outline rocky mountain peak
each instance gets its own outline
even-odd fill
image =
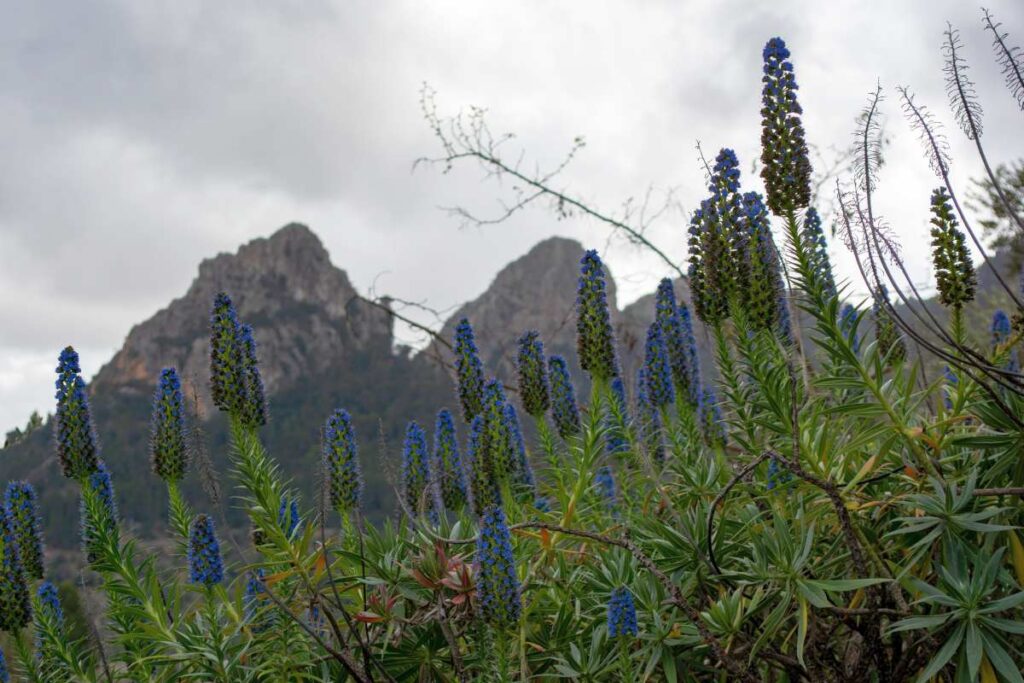
[[[193,383],[205,399],[209,347],[207,326],[211,302],[218,291],[226,291],[232,298],[242,319],[254,326],[264,380],[269,393],[291,388],[295,383],[326,368],[342,354],[374,348],[390,353],[392,341],[392,317],[386,312],[360,299],[345,272],[335,267],[319,238],[306,226],[292,222],[265,238],[254,239],[233,253],[222,253],[201,263],[198,274],[186,293],[149,319],[132,328],[121,350],[101,369],[93,383],[94,389],[125,391],[149,390],[161,367],[176,366],[186,383]]]

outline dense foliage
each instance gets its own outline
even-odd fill
[[[57,372],[56,447],[64,475],[79,483],[82,549],[105,594],[103,634],[71,633],[57,589],[42,577],[37,499],[29,484],[11,483],[0,520],[0,624],[14,644],[0,661],[0,676],[36,681],[554,680],[751,681],[1024,681],[1024,546],[1018,526],[1024,523],[1024,384],[1018,361],[1024,309],[994,315],[990,347],[970,345],[961,312],[973,304],[974,277],[948,191],[920,198],[923,213],[932,210],[940,298],[950,316],[933,339],[919,339],[903,320],[912,306],[889,268],[898,268],[870,214],[872,163],[868,157],[853,197],[840,197],[850,242],[874,295],[870,307],[843,300],[849,289],[834,282],[819,218],[810,206],[810,169],[789,49],[776,37],[765,46],[762,140],[766,197],[743,189],[739,161],[730,149],[718,153],[705,199],[690,225],[692,310],[713,332],[716,367],[698,368],[690,308],[663,282],[636,379],[623,377],[605,297],[605,268],[596,250],[581,257],[577,305],[579,356],[591,379],[589,397],[581,401],[563,358],[547,357],[536,333],[522,335],[517,388],[489,378],[476,349],[471,321],[460,321],[453,344],[458,388],[429,431],[413,420],[404,430],[398,522],[365,524],[359,443],[376,435],[359,433],[345,407],[322,406],[322,486],[301,491],[283,476],[260,436],[268,415],[253,329],[240,320],[227,293],[217,294],[211,316],[211,382],[214,401],[229,422],[234,503],[251,525],[251,543],[226,560],[213,506],[178,487],[191,459],[180,382],[172,368],[156,377],[150,450],[153,475],[165,484],[176,551],[167,567],[142,552],[122,525],[116,472],[106,466],[74,348],[61,351]],[[950,365],[945,375],[930,379],[914,347]],[[516,403],[538,436],[524,439]],[[769,208],[782,228],[782,249],[775,244]],[[888,288],[907,304],[893,307]]]

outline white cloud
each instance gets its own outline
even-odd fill
[[[445,176],[426,168],[411,173],[412,160],[437,149],[417,107],[421,82],[433,85],[446,112],[471,104],[489,106],[494,129],[515,131],[531,159],[556,161],[576,134],[586,135],[588,147],[563,178],[568,189],[609,211],[650,185],[681,187],[679,199],[688,211],[702,198],[704,181],[693,144],[700,139],[711,156],[721,145],[736,148],[746,169],[757,155],[761,46],[770,35],[784,35],[793,50],[810,140],[822,146],[847,143],[854,116],[879,77],[890,95],[885,108],[893,142],[876,202],[900,236],[915,277],[927,282],[927,197],[935,181],[899,112],[893,85],[908,84],[947,122],[939,46],[947,17],[960,27],[986,109],[987,138],[996,163],[1024,155],[1019,113],[1004,90],[976,9],[954,0],[892,3],[834,2],[634,2],[549,3],[373,2],[136,3],[126,0],[101,3],[24,3],[8,12],[0,28],[0,304],[0,428],[22,422],[33,408],[49,408],[49,377],[57,351],[70,340],[80,346],[87,369],[96,370],[136,324],[185,290],[200,260],[295,220],[309,223],[356,285],[446,307],[479,294],[501,266],[547,235],[562,234],[602,247],[608,234],[599,224],[558,220],[545,210],[528,211],[500,227],[463,230],[437,206],[459,204],[491,209],[501,189],[470,167]],[[625,302],[649,290],[667,269],[650,255],[613,240],[608,255]],[[651,228],[649,236],[676,259],[684,259],[686,215],[672,215]],[[966,139],[948,127],[959,185],[980,172]],[[990,7],[1019,44],[1024,42],[1024,15],[1017,0],[1003,0]],[[851,263],[838,245],[832,250],[843,273],[852,277]]]

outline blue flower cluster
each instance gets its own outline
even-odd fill
[[[797,87],[792,64],[789,60],[790,52],[781,38],[776,37],[768,41],[763,50],[762,131],[762,177],[768,196],[768,205],[776,215],[785,215],[808,205],[811,193],[810,184],[811,167],[801,119],[802,109],[797,100]]]
[[[537,331],[527,331],[518,341],[517,369],[518,373],[518,388],[523,407],[526,413],[534,417],[541,417],[550,408],[550,389],[544,348]]]
[[[464,418],[467,423],[480,413],[483,407],[483,395],[484,379],[483,368],[476,345],[474,331],[468,319],[462,317],[456,326],[454,340],[454,349],[458,394]]]
[[[64,614],[56,586],[51,581],[44,581],[37,590],[37,595],[42,612],[58,627],[64,623]]]
[[[481,520],[475,555],[476,573],[476,596],[481,619],[492,626],[513,627],[519,622],[521,611],[520,583],[518,579],[509,531],[503,510],[500,506],[493,506],[485,510]]]
[[[954,408],[953,393],[960,381],[957,376],[948,365],[945,365],[943,374],[945,382],[943,389],[943,405],[948,412]]]
[[[404,500],[409,512],[414,515],[418,515],[423,509],[429,514],[434,513],[434,497],[430,489],[432,482],[429,466],[429,455],[425,431],[413,420],[408,425],[403,445],[402,460],[402,475]]]
[[[26,576],[19,556],[17,540],[12,529],[11,521],[5,509],[0,507],[0,629],[14,635],[31,620],[31,600]]]
[[[692,406],[696,406],[699,401],[701,390],[701,376],[700,365],[693,325],[692,317],[689,309],[686,305],[681,303],[678,309],[679,319],[686,352],[687,362],[686,396]]]
[[[562,356],[554,355],[549,358],[549,365],[552,400],[552,414],[557,431],[563,439],[567,439],[580,433],[581,429],[580,415],[576,400],[575,391],[569,372],[566,360]]]
[[[614,513],[617,507],[618,501],[618,492],[612,468],[608,464],[598,468],[594,476],[594,481],[600,495],[603,498],[607,508]]]
[[[654,406],[661,409],[675,402],[675,393],[668,349],[662,331],[662,327],[656,321],[648,327],[645,348],[644,362],[647,400]]]
[[[42,579],[44,575],[44,560],[42,536],[39,519],[37,496],[34,488],[27,481],[16,481],[8,483],[4,498],[4,506],[18,550],[23,569],[29,578]]]
[[[741,282],[740,295],[749,321],[754,328],[773,331],[782,334],[788,325],[788,312],[785,300],[785,287],[782,275],[782,260],[773,238],[768,216],[761,195],[754,191],[743,194],[744,217],[750,240],[749,262],[741,269],[745,272]]]
[[[224,577],[224,568],[219,543],[215,533],[213,520],[204,513],[196,516],[191,525],[187,553],[190,583],[212,586],[223,581]]]
[[[493,378],[485,384],[482,416],[484,421],[484,428],[481,445],[485,452],[485,458],[491,470],[491,474],[498,483],[511,481],[515,466],[511,435],[506,415],[505,408],[508,404],[502,383]]]
[[[508,432],[512,454],[512,470],[514,482],[535,491],[536,485],[534,474],[527,453],[521,427],[515,407],[510,403],[505,406],[504,413],[506,428]]]
[[[770,490],[783,486],[792,480],[792,474],[787,470],[780,467],[777,459],[772,457],[769,462],[767,473],[767,489]]]
[[[81,529],[83,546],[88,562],[92,563],[96,562],[99,556],[99,545],[102,535],[117,534],[117,508],[112,478],[105,464],[101,461],[98,465],[98,469],[89,476],[86,484],[88,488],[98,499],[99,505],[96,510],[87,510],[84,493],[81,504]]]
[[[467,485],[459,450],[453,416],[449,410],[443,408],[438,414],[435,421],[433,466],[436,471],[442,502],[447,509],[454,511],[461,509],[467,501]]]
[[[96,470],[99,461],[97,440],[91,417],[85,383],[82,378],[78,355],[70,345],[61,352],[57,368],[56,393],[55,439],[58,458],[65,477],[81,480]]]
[[[271,600],[266,596],[267,590],[265,582],[265,572],[263,568],[257,568],[256,570],[248,572],[245,591],[243,598],[243,609],[246,622],[250,624],[254,633],[264,632],[272,623],[272,614],[270,610]]]
[[[1012,349],[1007,350],[1003,348],[1011,338],[1012,328],[1011,320],[1003,310],[999,309],[994,312],[990,328],[992,348],[994,353],[1000,353],[1007,352],[1008,357],[1003,364],[1003,369],[1009,372],[1019,372],[1019,365],[1016,351]]]
[[[329,496],[332,507],[340,512],[345,513],[359,509],[362,500],[363,484],[360,468],[356,438],[350,415],[346,410],[338,409],[328,419],[324,429],[323,452],[323,463],[327,475]]]
[[[655,322],[659,325],[666,344],[670,361],[672,378],[677,396],[696,404],[697,389],[692,384],[696,368],[691,365],[696,362],[696,349],[689,346],[694,343],[688,308],[677,306],[673,284],[670,279],[664,278],[659,283],[656,294],[655,305]],[[682,318],[685,310],[686,321]]]
[[[813,275],[825,294],[826,298],[834,298],[837,294],[837,290],[828,253],[828,246],[824,233],[820,216],[815,207],[811,207],[806,210],[800,236],[801,242],[810,261]]]
[[[627,587],[622,586],[613,590],[608,603],[607,618],[608,634],[611,639],[622,637],[636,637],[638,633],[637,615],[633,596]]]
[[[188,458],[186,441],[183,400],[180,380],[175,368],[164,368],[160,374],[154,397],[151,422],[151,456],[153,472],[167,483],[178,483],[183,477],[187,468]]]
[[[215,296],[211,317],[211,360],[210,371],[212,400],[219,409],[237,417],[250,427],[266,425],[267,413],[265,396],[256,356],[256,346],[251,326],[241,323],[230,297],[223,291]]]
[[[477,415],[470,424],[470,431],[466,453],[466,467],[469,474],[469,490],[472,509],[476,516],[482,517],[488,509],[502,506],[502,496],[485,445],[483,416]]]
[[[703,388],[697,411],[698,425],[706,442],[711,445],[724,445],[726,441],[726,429],[714,390],[706,386]]]
[[[619,374],[614,337],[607,298],[605,272],[603,264],[596,250],[588,250],[581,260],[576,303],[577,317],[577,335],[578,353],[581,367],[596,380],[609,380]]]

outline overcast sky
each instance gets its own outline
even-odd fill
[[[854,118],[878,79],[886,90],[886,131],[893,138],[876,203],[904,241],[910,266],[922,282],[930,278],[926,249],[928,193],[936,183],[901,115],[895,85],[909,84],[946,124],[960,184],[980,171],[965,138],[952,127],[943,90],[941,44],[947,18],[959,27],[985,109],[986,139],[994,163],[1024,156],[1023,117],[1004,88],[977,7],[961,0],[788,2],[712,1],[467,2],[376,1],[122,2],[27,2],[6,4],[0,35],[0,430],[23,422],[32,409],[52,410],[52,373],[58,349],[71,342],[80,350],[89,377],[121,346],[128,330],[187,289],[201,260],[296,220],[311,226],[358,288],[419,300],[444,310],[479,294],[503,265],[546,236],[562,234],[602,249],[620,284],[620,304],[650,291],[667,270],[657,259],[609,236],[603,225],[577,220],[560,221],[541,207],[500,226],[466,229],[437,207],[459,204],[492,211],[502,189],[470,167],[445,175],[425,167],[411,172],[413,159],[439,151],[418,107],[421,83],[433,86],[442,115],[485,105],[495,131],[515,131],[528,159],[551,163],[581,134],[588,145],[560,184],[608,212],[648,187],[677,187],[681,210],[652,225],[648,236],[678,261],[685,259],[686,215],[706,193],[695,141],[712,157],[722,145],[735,148],[746,171],[758,153],[761,46],[773,35],[783,35],[793,52],[809,141],[823,148],[848,145]],[[1024,2],[994,0],[988,5],[1018,44],[1024,43]],[[852,275],[840,244],[831,250],[843,274]],[[760,189],[759,180],[746,174],[745,186]]]

